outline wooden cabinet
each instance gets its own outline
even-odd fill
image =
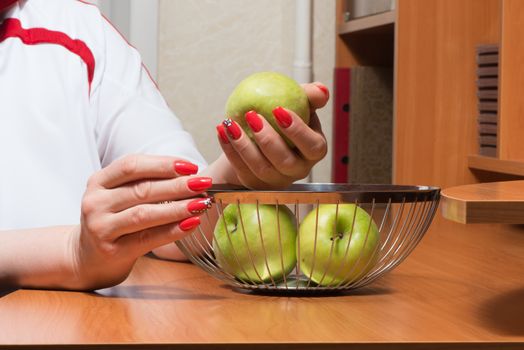
[[[423,184],[447,187],[464,184],[517,179],[524,177],[524,147],[522,143],[524,128],[524,100],[521,96],[524,85],[524,71],[520,68],[524,59],[524,47],[520,44],[524,35],[524,2],[520,0],[397,0],[395,10],[367,17],[345,21],[344,16],[346,1],[338,0],[336,60],[337,67],[350,67],[358,65],[391,65],[394,70],[393,182],[401,184]],[[500,44],[498,158],[477,157],[478,151],[476,77],[476,47],[480,44]]]
[[[337,71],[344,71],[349,78],[347,82],[349,94],[348,98],[350,119],[348,130],[341,130],[336,123],[341,119],[335,119],[334,130],[338,133],[349,133],[348,145],[335,144],[335,156],[340,152],[340,148],[348,147],[347,152],[349,160],[349,183],[392,183],[392,136],[394,89],[393,83],[395,40],[395,11],[387,11],[374,15],[347,20],[350,16],[349,1],[338,1],[337,50]],[[365,6],[373,3],[361,1]],[[334,137],[335,143],[339,139]],[[335,116],[338,113],[335,107]]]

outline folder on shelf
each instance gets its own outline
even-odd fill
[[[350,68],[335,68],[334,75],[334,89],[333,122],[332,130],[333,140],[332,163],[332,182],[337,183],[348,183],[349,143],[350,132],[349,128],[350,108],[349,100],[350,96]]]

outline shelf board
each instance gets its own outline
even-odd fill
[[[348,34],[352,33],[379,32],[384,30],[393,29],[395,21],[396,14],[397,13],[393,10],[381,13],[364,17],[353,19],[339,25],[338,28],[338,34],[341,35]]]
[[[448,188],[441,191],[441,213],[446,219],[464,224],[479,223],[524,224],[524,180],[511,181],[483,183],[459,186]]]
[[[497,158],[481,156],[477,155],[469,155],[468,158],[468,168],[475,169],[511,175],[524,176],[524,161],[502,160]]]

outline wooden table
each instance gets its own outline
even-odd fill
[[[345,295],[321,297],[279,297],[238,292],[229,288],[192,265],[162,261],[149,257],[141,258],[129,278],[121,285],[94,293],[29,290],[17,290],[0,297],[0,348],[16,344],[41,348],[45,345],[61,344],[82,347],[102,347],[113,345],[112,349],[133,345],[137,348],[165,347],[207,349],[236,347],[254,349],[268,348],[295,349],[323,348],[366,349],[524,349],[524,227],[503,225],[462,225],[444,220],[438,215],[424,239],[407,260],[386,276],[369,286]]]
[[[470,184],[447,188],[442,191],[441,207],[443,216],[450,220],[466,224],[473,223],[493,223],[516,224],[524,224],[524,180],[513,180],[515,181],[494,182]]]

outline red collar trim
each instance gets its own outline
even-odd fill
[[[17,18],[7,18],[0,25],[0,42],[2,42],[8,38],[19,38],[25,45],[50,44],[54,44],[62,46],[71,52],[79,56],[85,64],[87,68],[87,77],[90,91],[95,69],[95,59],[89,47],[82,41],[78,39],[73,39],[64,33],[43,28],[34,28],[26,29],[22,28],[21,23]]]
[[[0,11],[1,11],[11,5],[13,4],[18,0],[0,0]]]

